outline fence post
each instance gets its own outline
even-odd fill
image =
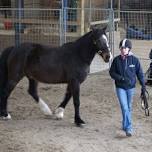
[[[82,0],[81,3],[81,35],[85,34],[84,33],[84,0]]]
[[[110,45],[111,51],[114,57],[114,10],[111,8],[109,11],[109,41],[111,42]]]
[[[64,39],[63,30],[63,12],[60,8],[59,13],[59,27],[60,41],[60,46],[64,43]]]
[[[63,21],[63,35],[64,33],[63,37],[64,37],[63,43],[66,43],[66,38],[67,24],[67,10],[68,12],[67,5],[67,0],[62,0],[62,15],[63,19],[62,17]]]
[[[18,20],[22,18],[24,15],[24,10],[23,9],[24,5],[24,1],[22,0],[17,0],[16,4],[17,8],[16,13],[16,17]],[[19,46],[20,42],[20,34],[23,27],[22,28],[22,24],[17,21],[17,23],[15,23],[15,45],[18,46]]]

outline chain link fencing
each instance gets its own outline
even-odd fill
[[[113,35],[112,30],[113,26],[112,22],[113,18],[112,11],[108,9],[92,9],[88,8],[84,9],[78,8],[53,9],[48,9],[26,8],[22,9],[10,8],[0,8],[0,51],[7,47],[16,45],[17,47],[20,43],[29,42],[38,43],[46,45],[55,46],[60,46],[65,43],[69,42],[74,41],[86,33],[90,31],[90,26],[103,27],[108,25],[107,35],[108,35],[111,48],[113,48]],[[98,56],[96,56],[91,66],[91,72],[98,72],[108,68],[109,64],[104,63]]]
[[[120,15],[121,21],[119,25],[120,36],[121,40],[123,38],[127,38],[131,40],[133,44],[133,48],[132,50],[135,55],[140,59],[144,71],[146,74],[146,72],[150,66],[151,60],[149,57],[149,54],[152,48],[152,11],[120,11]],[[147,77],[146,78],[147,80]]]
[[[48,9],[26,8],[22,9],[10,8],[0,8],[0,51],[9,46],[14,45],[18,45],[24,42],[29,42],[40,43],[45,45],[58,46],[62,45],[64,43],[74,41],[90,30],[91,26],[103,27],[108,25],[107,35],[108,35],[110,45],[113,55],[116,56],[119,52],[118,46],[121,39],[123,38],[127,38],[131,40],[133,44],[133,53],[140,58],[145,72],[151,62],[148,56],[149,52],[152,48],[151,42],[152,38],[152,11],[133,11],[127,10],[123,11],[110,9],[84,8],[86,9],[78,8],[52,9]],[[110,65],[106,64],[97,56],[93,62],[91,68],[93,72],[97,72],[108,68]]]

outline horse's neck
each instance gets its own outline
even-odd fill
[[[79,53],[81,57],[82,60],[86,62],[90,65],[95,55],[95,51],[93,45],[91,37],[89,38],[85,38],[87,39],[81,40],[81,39],[76,42],[78,47]]]

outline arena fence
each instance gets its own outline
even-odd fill
[[[144,71],[146,74],[147,69],[149,68],[150,64],[151,61],[149,57],[149,53],[152,48],[152,11],[120,11],[120,17],[121,21],[119,25],[120,38],[122,38],[126,37],[132,41],[133,45],[133,53],[140,58],[141,63]],[[147,77],[146,78],[147,80]]]
[[[0,8],[0,51],[9,46],[13,45],[18,45],[24,42],[34,42],[54,46],[58,46],[64,43],[76,40],[77,39],[84,34],[89,31],[91,26],[103,27],[108,24],[107,36],[108,34],[111,49],[114,56],[120,53],[118,47],[120,39],[126,37],[132,40],[133,46],[133,52],[140,58],[145,71],[147,70],[150,61],[148,57],[149,52],[152,48],[152,12],[150,11],[115,11],[111,9],[105,9],[87,8],[83,9],[79,8],[52,9],[46,9],[26,8],[22,9],[10,8],[12,9],[4,8]],[[91,66],[91,71],[94,73],[108,68],[109,64],[104,63],[97,55]]]
[[[34,42],[47,45],[56,46],[62,45],[64,43],[76,40],[91,29],[89,28],[92,26],[105,27],[103,26],[108,25],[107,35],[108,34],[111,49],[113,44],[113,34],[112,30],[113,26],[112,25],[113,15],[111,10],[107,9],[81,9],[77,8],[77,9],[73,8],[59,9],[46,9],[26,8],[22,9],[10,8],[12,9],[6,8],[0,8],[0,49],[1,51],[5,48],[9,46],[17,46],[21,43],[26,42]],[[97,57],[96,57],[91,66],[92,72],[100,71],[109,67],[109,64],[103,63],[103,61]]]

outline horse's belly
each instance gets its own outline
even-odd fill
[[[51,76],[49,77],[45,76],[47,77],[43,76],[45,77],[36,77],[34,78],[41,82],[46,83],[55,83],[53,84],[58,83],[65,83],[68,81],[64,78],[63,78],[56,76],[57,77]]]
[[[26,75],[29,75],[27,76],[41,82],[46,83],[66,83],[67,81],[66,77],[62,74],[58,73],[60,72],[57,72],[53,71],[55,72],[51,71],[53,72],[38,71],[32,71],[34,72],[30,72]]]

